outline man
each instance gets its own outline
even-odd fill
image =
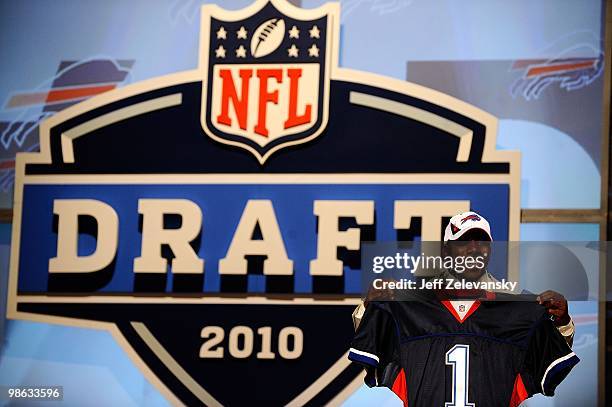
[[[485,258],[484,267],[479,267],[475,264],[471,267],[467,267],[459,273],[452,269],[444,270],[433,278],[444,278],[464,279],[469,281],[490,282],[498,281],[487,270],[488,260],[491,254],[491,248],[489,242],[493,241],[489,222],[481,215],[471,211],[458,214],[451,218],[445,229],[442,256],[465,257],[469,256],[474,257],[481,256]],[[568,312],[568,303],[562,294],[549,290],[542,293],[537,297],[537,301],[546,308],[554,324],[570,346],[572,346],[575,329],[574,324]],[[364,302],[357,307],[353,313],[354,328],[357,329],[369,300],[374,300],[392,296],[392,293],[371,290]],[[506,291],[498,291],[510,293]]]
[[[366,369],[365,381],[367,385],[388,387],[408,406],[516,406],[536,393],[552,396],[557,386],[580,360],[570,348],[574,327],[567,311],[567,302],[560,294],[548,291],[537,296],[497,291],[428,289],[410,293],[409,301],[376,301],[376,294],[370,293],[369,297],[354,313],[354,324],[359,325],[349,351],[349,359]],[[488,222],[474,211],[453,216],[445,229],[443,254],[454,259],[460,257],[480,257],[486,260],[465,268],[444,270],[433,279],[451,279],[477,282],[496,282],[487,271],[492,239]]]

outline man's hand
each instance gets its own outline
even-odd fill
[[[563,295],[551,290],[547,290],[539,295],[537,299],[539,303],[545,307],[550,315],[554,317],[553,323],[558,327],[560,326],[564,326],[570,323],[571,319],[568,313],[568,306],[567,301]]]

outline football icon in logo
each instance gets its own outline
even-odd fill
[[[255,58],[259,58],[268,55],[276,50],[281,44],[283,40],[285,31],[285,24],[283,19],[274,18],[264,22],[258,27],[253,35],[251,42],[251,53]]]

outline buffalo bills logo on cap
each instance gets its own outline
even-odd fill
[[[474,214],[470,214],[461,220],[461,224],[463,225],[466,221],[471,220],[476,221],[480,221],[481,219],[478,215]]]

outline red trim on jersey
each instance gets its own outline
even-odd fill
[[[513,392],[511,397],[509,407],[516,407],[520,405],[523,401],[529,397],[528,393],[525,387],[521,377],[520,373],[516,375]]]
[[[406,378],[404,369],[401,369],[396,377],[391,389],[398,397],[402,400],[404,407],[408,407],[407,391]]]
[[[474,300],[474,301],[470,308],[464,316],[462,319],[453,306],[450,300],[444,300],[440,302],[449,310],[449,311],[456,319],[458,322],[462,323],[471,315],[477,310],[480,305],[480,301],[478,300]]]
[[[495,300],[496,298],[496,293],[492,291],[486,291],[485,294],[485,298],[488,300]]]
[[[459,322],[464,322],[469,316],[473,314],[480,305],[481,304],[480,301],[476,300],[472,305],[468,311],[465,315],[462,321]]]

